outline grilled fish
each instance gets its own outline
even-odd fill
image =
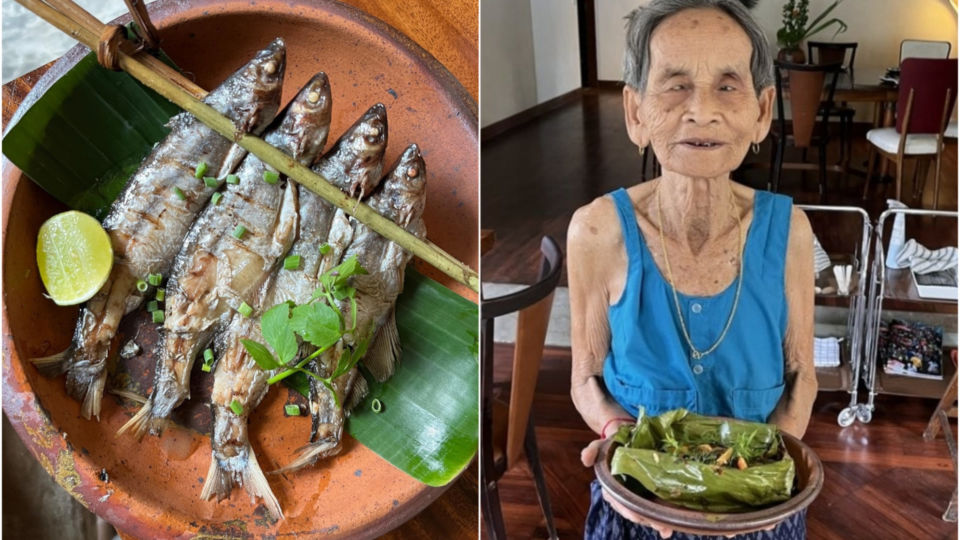
[[[195,218],[215,190],[194,176],[201,162],[219,182],[241,162],[245,152],[186,112],[173,116],[170,122],[171,133],[153,149],[113,206],[103,224],[111,239],[115,260],[111,276],[98,293],[82,308],[71,345],[66,351],[53,356],[33,360],[39,369],[52,376],[67,371],[67,392],[82,403],[81,412],[86,419],[93,415],[99,419],[100,407],[106,376],[104,368],[120,319],[143,301],[143,293],[138,291],[137,283],[151,274],[165,274]],[[207,96],[203,101],[234,121],[241,132],[259,133],[272,121],[278,110],[285,63],[285,44],[278,38]]]
[[[350,237],[349,245],[342,255],[343,260],[353,255],[369,274],[352,276],[352,285],[356,287],[357,323],[356,339],[373,339],[362,362],[378,380],[383,381],[391,376],[400,351],[393,306],[403,287],[404,273],[412,254],[365,226],[339,211],[329,237]],[[310,443],[299,450],[293,461],[280,471],[294,470],[312,464],[318,459],[339,453],[345,416],[366,394],[366,382],[355,367],[333,381],[336,400],[328,388],[311,377],[311,404],[312,426]],[[426,232],[422,217],[425,201],[426,169],[417,145],[410,145],[402,155],[383,181],[380,190],[372,195],[368,203],[373,209],[420,238],[425,238]],[[319,356],[316,366],[320,376],[328,377],[333,373],[344,351],[344,343]],[[351,312],[346,302],[340,308],[343,313]],[[346,403],[345,407],[337,407],[337,402]],[[349,228],[341,232],[336,227]]]
[[[239,183],[227,184],[220,201],[205,208],[190,230],[176,259],[166,289],[166,301],[162,344],[158,354],[153,393],[144,406],[118,433],[132,429],[138,439],[148,430],[157,433],[173,409],[189,396],[189,379],[194,359],[228,318],[228,312],[243,305],[256,306],[255,296],[280,257],[289,249],[297,232],[296,189],[292,184],[279,182],[279,174],[254,155],[248,155],[236,172]],[[304,87],[265,135],[265,141],[286,153],[307,167],[318,157],[326,142],[331,116],[330,88],[326,75],[320,72]]]
[[[282,519],[282,511],[264,476],[249,441],[247,419],[268,391],[267,379],[274,373],[260,369],[241,344],[241,338],[263,343],[259,320],[234,314],[225,331],[219,338],[223,352],[214,369],[214,384],[211,398],[214,426],[211,439],[212,460],[200,497],[207,501],[215,495],[219,501],[229,496],[235,483],[243,485],[252,497],[261,497],[272,515]],[[271,275],[264,289],[264,307],[291,300],[297,303],[306,303],[318,285],[318,272],[322,257],[319,248],[326,239],[336,208],[303,186],[299,186],[299,215],[297,237],[289,253],[300,256],[300,267],[295,270],[281,270]],[[381,104],[371,109],[350,128],[316,166],[332,183],[344,191],[372,191],[377,184],[387,137],[385,109]],[[240,415],[231,406],[235,402],[240,408]]]

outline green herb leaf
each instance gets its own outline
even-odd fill
[[[239,416],[243,414],[243,408],[239,401],[235,399],[231,402],[230,406],[231,410],[237,415]]]
[[[261,331],[264,338],[277,354],[280,364],[284,365],[294,358],[298,349],[298,344],[290,319],[290,312],[293,302],[285,302],[274,306],[261,316]]]
[[[287,404],[284,408],[285,412],[287,416],[300,416],[300,406],[295,404]]]
[[[332,289],[336,289],[344,286],[349,278],[355,275],[367,274],[368,272],[362,267],[357,259],[356,255],[351,255],[339,265],[335,267],[326,273],[334,277]]]
[[[321,254],[321,255],[325,255],[329,253],[330,252],[332,248],[328,243],[325,243],[320,246],[319,250]]]
[[[297,306],[292,309],[290,324],[291,329],[317,348],[329,347],[341,338],[341,325],[340,318],[336,311],[325,303],[320,302]]]
[[[260,368],[265,371],[269,371],[277,368],[281,366],[267,348],[263,345],[255,341],[246,339],[241,339],[241,343]]]

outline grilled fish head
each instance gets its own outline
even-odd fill
[[[203,100],[226,116],[233,119],[240,129],[256,134],[262,131],[275,117],[279,109],[282,86],[285,70],[285,44],[281,38],[277,38],[266,47],[260,51],[248,62]]]
[[[377,202],[378,211],[402,227],[406,228],[422,215],[426,200],[426,184],[427,174],[425,164],[418,145],[412,143],[398,159],[383,181],[380,195]]]
[[[326,143],[331,119],[332,101],[330,85],[327,75],[323,72],[319,72],[305,85],[291,103],[281,125],[281,132],[296,137],[297,143],[292,156],[300,161],[307,166],[318,157]]]
[[[385,106],[381,103],[377,103],[368,110],[351,128],[345,135],[352,159],[349,176],[352,180],[348,186],[340,186],[352,195],[370,193],[378,183],[382,166],[382,157],[387,144],[387,119]]]

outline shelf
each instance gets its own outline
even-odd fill
[[[918,294],[909,269],[891,269],[887,268],[885,272],[883,307],[884,311],[890,310],[930,312],[934,313],[957,314],[957,302],[952,300],[945,300],[922,298]]]
[[[915,397],[938,399],[942,397],[956,369],[956,365],[949,359],[949,351],[944,349],[943,378],[939,380],[928,379],[888,374],[883,371],[883,367],[878,361],[877,368],[876,393]]]
[[[849,360],[849,339],[845,339],[841,344],[840,349],[840,365],[837,367],[816,367],[816,375],[818,383],[818,391],[849,391],[851,388],[851,368]]]

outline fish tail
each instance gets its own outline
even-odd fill
[[[214,454],[211,459],[211,463],[200,496],[202,500],[209,500],[216,495],[218,501],[228,497],[234,485],[232,475],[226,472],[220,464],[219,461]]]
[[[271,489],[264,474],[252,449],[249,449],[248,458],[243,474],[243,484],[246,490],[250,495],[252,501],[257,497],[262,499],[271,515],[278,519],[283,519],[284,517],[279,503]]]
[[[86,419],[90,419],[91,415],[96,417],[98,422],[100,419],[100,415],[102,400],[106,379],[106,373],[105,371],[88,384],[81,408],[81,414]]]
[[[153,404],[152,396],[131,419],[127,422],[117,431],[116,435],[119,436],[131,430],[134,437],[139,441],[145,435],[148,430],[155,432],[163,428],[163,423],[162,419],[155,418],[152,412]]]
[[[353,384],[345,405],[345,411],[351,411],[359,405],[362,400],[366,397],[369,392],[369,386],[364,376],[358,373],[353,382]]]
[[[327,437],[316,442],[303,446],[296,451],[296,455],[291,463],[271,473],[276,474],[294,471],[313,464],[319,459],[334,456],[340,452],[341,447],[339,438],[333,437]]]
[[[72,346],[64,351],[48,356],[29,359],[43,376],[54,377],[58,376],[66,371],[70,361]]]
[[[399,360],[401,352],[401,346],[395,318],[395,309],[391,310],[383,325],[379,328],[362,361],[364,365],[379,382],[384,382],[392,376],[395,370],[395,365]]]

